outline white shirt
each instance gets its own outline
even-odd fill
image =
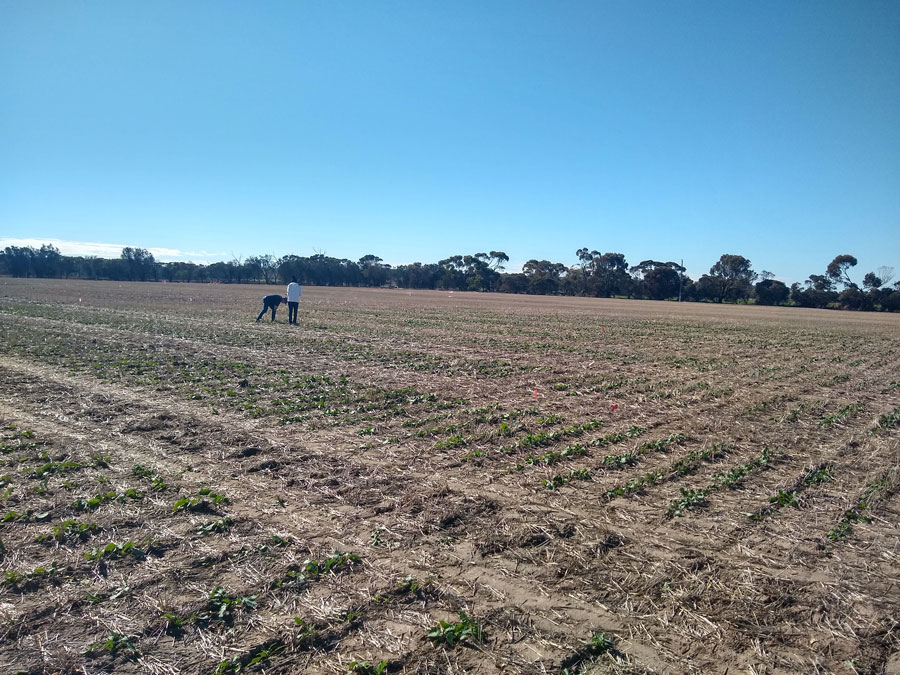
[[[291,282],[287,287],[286,293],[288,302],[299,302],[302,291],[300,284],[295,282]]]

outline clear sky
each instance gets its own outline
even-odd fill
[[[450,255],[503,249],[512,269],[533,257],[574,265],[578,247],[625,253],[631,265],[645,259],[682,260],[696,279],[724,253],[740,254],[789,283],[822,271],[835,254],[851,253],[860,260],[853,279],[884,264],[900,269],[900,1],[790,1],[416,0],[168,1],[0,0],[0,247],[16,239],[54,240],[64,253],[81,250],[71,241],[166,250],[157,257],[214,260],[265,253],[325,254],[355,259],[372,252],[390,263],[433,262]]]

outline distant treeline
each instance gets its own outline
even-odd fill
[[[309,257],[260,255],[241,260],[203,264],[187,262],[158,262],[147,249],[126,247],[117,259],[63,255],[53,245],[39,247],[7,247],[0,254],[0,273],[18,277],[73,278],[99,280],[283,284],[294,277],[303,284],[333,286],[386,287],[602,297],[619,297],[667,300],[749,303],[875,311],[900,311],[900,281],[888,287],[895,274],[891,266],[864,274],[861,287],[849,275],[858,260],[850,254],[837,255],[821,274],[811,274],[803,284],[795,283],[788,287],[768,271],[754,272],[749,260],[739,255],[725,254],[697,281],[685,275],[685,268],[674,262],[646,260],[630,267],[623,254],[580,249],[575,252],[578,263],[573,265],[533,259],[525,263],[521,272],[505,272],[503,266],[510,258],[502,251],[452,256],[434,263],[391,266],[372,254],[355,261],[318,254]]]

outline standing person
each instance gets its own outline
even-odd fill
[[[287,285],[286,293],[289,315],[289,324],[293,325],[297,325],[297,320],[299,301],[302,294],[302,289],[299,283],[297,282],[296,277],[292,277],[291,283]]]
[[[271,309],[271,321],[275,322],[276,310],[279,305],[287,302],[287,298],[276,294],[264,296],[263,301],[263,307],[256,320],[258,323],[267,310]]]

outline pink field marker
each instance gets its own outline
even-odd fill
[[[614,412],[619,407],[618,404],[615,404],[611,407],[610,412]]]
[[[534,400],[537,401],[538,399],[538,391],[536,387],[534,390]]]

